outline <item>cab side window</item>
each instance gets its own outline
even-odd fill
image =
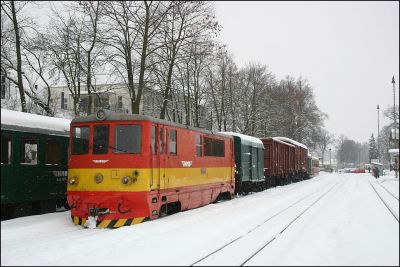
[[[175,130],[170,130],[170,142],[169,146],[170,150],[170,155],[177,155],[177,131]]]

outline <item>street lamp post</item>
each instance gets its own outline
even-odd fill
[[[379,158],[380,160],[379,154],[380,156],[379,143],[379,104],[377,105],[378,121],[378,129],[377,142],[377,146],[378,156],[377,154],[378,158],[379,163],[380,162]]]
[[[393,111],[394,129],[394,134],[393,138],[395,141],[396,135],[396,117],[395,100],[395,80],[393,75],[392,79],[393,89],[393,96],[394,102]],[[396,145],[396,140],[395,143]]]

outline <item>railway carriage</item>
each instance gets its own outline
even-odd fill
[[[261,138],[265,148],[264,153],[264,174],[266,181],[267,187],[273,187],[279,184],[280,185],[286,184],[290,182],[291,178],[294,174],[294,152],[295,146],[291,144],[281,141],[276,138],[270,137],[268,138]]]
[[[183,210],[193,209],[213,202],[220,198],[232,198],[235,188],[233,142],[232,137],[143,115],[118,114],[101,110],[94,114],[86,117],[76,118],[71,123],[67,196],[73,222],[87,227],[114,228],[138,223]]]
[[[1,219],[8,219],[31,215],[47,213],[56,211],[57,207],[67,207],[66,200],[67,156],[69,130],[70,120],[66,119],[50,117],[3,109],[1,109]]]
[[[234,142],[235,164],[236,168],[235,175],[235,193],[240,194],[247,194],[250,192],[255,192],[265,190],[264,165],[263,155],[264,146],[260,139],[250,136],[233,132],[221,132],[219,133],[234,137],[233,138]]]
[[[285,137],[274,137],[274,138],[287,143],[288,143],[295,146],[292,148],[290,154],[292,155],[292,159],[291,166],[295,166],[292,172],[292,180],[295,181],[299,181],[304,179],[307,178],[307,158],[308,150],[307,146],[292,139]]]

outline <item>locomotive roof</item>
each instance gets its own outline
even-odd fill
[[[218,132],[225,135],[230,135],[238,137],[241,139],[242,144],[251,145],[251,146],[264,148],[264,145],[262,141],[258,138],[251,136],[234,132]]]
[[[307,146],[306,146],[303,144],[292,139],[285,137],[273,137],[275,138],[282,141],[291,143],[298,146],[302,147],[308,150]]]
[[[139,121],[150,121],[162,124],[180,128],[188,129],[208,134],[215,135],[226,138],[227,136],[215,132],[200,128],[189,126],[182,124],[173,122],[152,117],[152,116],[138,114],[118,113],[113,112],[106,110],[104,110],[106,114],[104,121],[128,121],[132,120]],[[96,122],[101,121],[96,118],[96,114],[91,114],[91,115],[80,117],[74,118],[71,123],[90,122]]]
[[[71,120],[62,118],[51,117],[16,111],[4,109],[1,109],[1,130],[8,130],[30,132],[54,135],[69,136],[69,132],[70,124]]]

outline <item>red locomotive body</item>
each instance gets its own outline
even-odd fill
[[[74,119],[71,123],[67,197],[74,223],[91,227],[107,227],[112,228],[134,224],[150,219],[155,219],[166,214],[198,207],[209,204],[219,197],[232,198],[234,190],[234,164],[233,141],[231,137],[146,116],[127,114],[108,114],[101,110],[94,115]]]

